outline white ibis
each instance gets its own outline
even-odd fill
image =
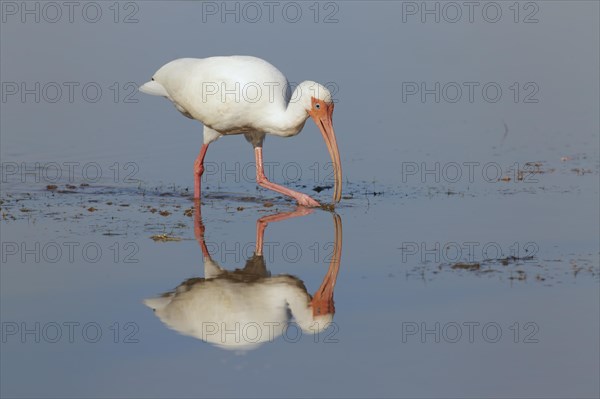
[[[146,299],[144,303],[155,311],[158,318],[170,328],[186,335],[194,337],[226,349],[251,350],[265,342],[272,341],[284,332],[289,324],[291,314],[300,328],[305,332],[314,334],[324,330],[331,324],[335,310],[333,298],[335,285],[340,265],[342,244],[342,226],[340,217],[333,213],[335,232],[334,248],[329,268],[314,296],[310,296],[302,280],[290,275],[271,275],[267,268],[262,254],[264,232],[268,223],[309,214],[312,210],[300,207],[293,212],[275,214],[260,218],[257,222],[256,250],[253,256],[247,260],[245,268],[241,270],[227,271],[211,258],[204,240],[204,230],[198,208],[195,213],[195,234],[204,254],[204,278],[191,278],[184,281],[174,290],[155,298]]]
[[[165,97],[170,100],[181,113],[204,124],[204,141],[194,165],[195,184],[194,189],[194,199],[201,199],[200,180],[204,170],[203,162],[209,145],[224,135],[242,134],[253,145],[255,152],[257,183],[261,186],[293,198],[302,206],[316,207],[320,204],[309,196],[270,182],[264,174],[262,148],[265,135],[270,134],[283,137],[294,136],[300,132],[310,115],[323,135],[333,163],[335,181],[333,198],[334,204],[341,199],[342,172],[338,148],[332,122],[334,106],[329,90],[321,84],[305,80],[291,93],[290,86],[285,76],[271,64],[259,58],[248,56],[229,56],[199,59],[185,58],[172,61],[160,68],[150,80],[138,89],[144,93]]]

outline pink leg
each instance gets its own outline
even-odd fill
[[[204,257],[210,257],[205,241],[204,235],[205,231],[205,228],[202,221],[200,200],[197,200],[194,211],[194,231],[195,237],[201,248]]]
[[[208,144],[203,144],[201,148],[200,152],[194,164],[194,175],[195,179],[194,190],[194,199],[201,199],[201,177],[204,171],[204,167],[203,164],[206,153],[208,148]]]
[[[297,192],[279,185],[273,183],[268,180],[264,173],[263,159],[262,154],[262,147],[255,147],[256,171],[256,178],[257,182],[260,186],[277,192],[295,199],[299,205],[310,207],[318,207],[321,205],[316,200],[305,194]]]
[[[292,212],[287,212],[264,216],[257,220],[256,225],[256,246],[255,253],[258,255],[262,255],[263,251],[264,234],[265,230],[269,223],[281,221],[292,218],[297,217],[304,216],[313,213],[313,210],[304,208],[303,207],[299,207]]]

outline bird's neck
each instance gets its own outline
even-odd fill
[[[305,99],[299,96],[299,86],[291,96],[291,100],[276,111],[267,116],[265,123],[265,130],[269,133],[285,137],[293,136],[299,133],[302,129],[309,115],[307,111],[306,103]]]

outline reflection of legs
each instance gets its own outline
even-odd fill
[[[200,152],[197,158],[194,163],[194,199],[201,199],[201,177],[204,171],[204,167],[203,164],[206,153],[208,148],[208,144],[203,144],[201,148]]]
[[[274,222],[281,221],[292,218],[306,215],[311,214],[313,210],[301,207],[298,207],[297,209],[291,212],[286,212],[265,216],[257,220],[256,225],[256,247],[255,251],[256,255],[262,256],[263,250],[263,246],[264,232],[269,223]]]
[[[204,259],[204,274],[206,279],[210,279],[215,278],[221,275],[225,272],[211,257],[206,245],[204,236],[205,228],[202,221],[200,199],[195,199],[194,222],[194,231],[195,237],[200,246],[201,247]]]
[[[333,297],[334,289],[340,265],[342,245],[342,227],[340,215],[333,214],[335,227],[335,235],[334,248],[328,270],[319,289],[315,293],[311,302],[311,305],[313,309],[313,315],[331,314],[335,312]]]
[[[200,246],[202,250],[203,256],[210,258],[210,254],[209,253],[206,245],[204,236],[205,228],[202,221],[201,212],[201,206],[200,201],[198,198],[195,202],[194,217],[194,231],[195,237]]]
[[[259,185],[263,187],[285,195],[295,199],[299,205],[310,207],[318,207],[321,205],[315,200],[307,195],[270,182],[264,174],[262,151],[262,147],[255,147],[256,171],[256,180]]]

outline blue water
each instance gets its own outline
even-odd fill
[[[97,3],[103,13],[97,23],[88,22],[77,7],[70,23],[66,8],[54,24],[52,9],[39,3],[40,23],[30,14],[21,22],[22,3],[2,2],[1,59],[3,94],[0,123],[2,170],[1,352],[0,390],[3,397],[500,397],[597,397],[599,393],[599,164],[598,4],[593,2],[518,2],[518,17],[512,2],[497,2],[503,13],[498,21],[477,7],[470,23],[466,7],[456,23],[446,3],[427,2],[428,7],[440,9],[440,23],[421,13],[422,2],[320,2],[316,23],[313,4],[297,2],[303,14],[295,24],[280,4],[270,22],[266,8],[254,23],[252,9],[239,3],[239,23],[230,14],[221,22],[223,2],[121,2],[118,16],[109,3]],[[228,349],[170,328],[143,301],[171,291],[189,279],[207,277],[191,214],[192,165],[201,143],[201,124],[181,117],[166,100],[140,94],[128,83],[143,84],[165,61],[184,56],[201,57],[220,54],[252,54],[269,60],[294,81],[309,79],[333,85],[336,102],[334,120],[344,171],[344,198],[338,207],[342,250],[333,295],[335,310],[330,326],[316,334],[298,329],[297,314],[286,308],[286,332],[250,349]],[[259,218],[294,211],[295,205],[255,186],[252,149],[242,137],[227,137],[211,145],[207,156],[202,213],[205,241],[213,260],[229,271],[243,268],[254,251]],[[311,215],[270,223],[264,234],[265,264],[272,280],[293,275],[295,290],[314,296],[326,276],[335,240],[334,216],[318,208]],[[312,189],[332,182],[329,158],[317,128],[309,120],[302,134],[291,139],[267,138],[264,152],[271,180],[329,202],[333,191]],[[103,90],[96,103],[80,91],[86,84]],[[423,83],[433,94],[409,94]],[[63,90],[60,100],[52,101],[56,82]],[[497,86],[503,91],[496,103],[489,99]],[[70,102],[65,86],[77,84]],[[462,99],[453,102],[456,86],[462,89]],[[168,237],[177,241],[153,241],[152,236]],[[237,316],[257,313],[250,307]],[[468,85],[476,88],[470,102]]]

